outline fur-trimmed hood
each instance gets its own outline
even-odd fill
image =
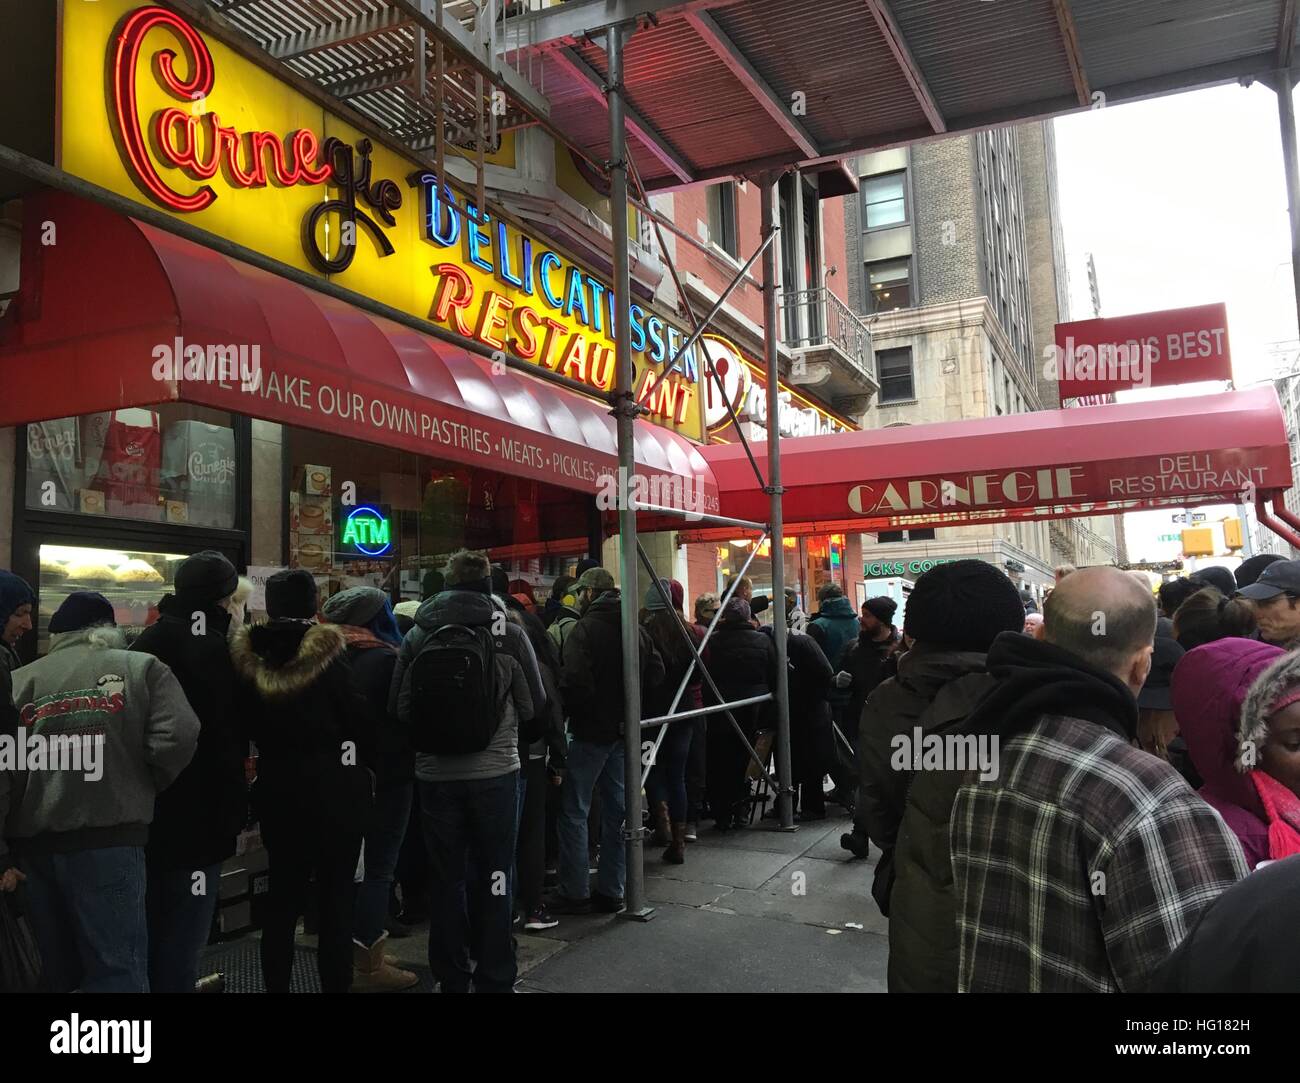
[[[1243,756],[1246,749],[1253,749],[1253,765],[1259,766],[1259,754],[1268,738],[1269,718],[1273,711],[1273,706],[1285,692],[1300,685],[1300,652],[1291,652],[1281,656],[1259,675],[1250,688],[1243,703],[1237,733],[1239,754],[1237,762],[1238,771],[1250,770],[1249,763],[1243,765]]]
[[[289,699],[307,690],[321,678],[333,663],[345,653],[348,641],[338,625],[312,623],[290,619],[278,619],[260,624],[241,626],[231,638],[231,659],[237,673],[254,685],[259,695],[270,701]]]

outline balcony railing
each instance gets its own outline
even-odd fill
[[[782,311],[785,345],[794,350],[827,345],[834,346],[850,359],[857,369],[875,381],[876,375],[870,334],[865,324],[847,305],[827,288],[783,292],[779,298]]]

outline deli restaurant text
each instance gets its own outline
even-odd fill
[[[332,114],[316,112],[294,89],[268,83],[268,75],[195,29],[182,15],[158,4],[135,8],[120,0],[106,0],[101,10],[122,9],[107,45],[106,102],[119,169],[125,168],[131,194],[279,259],[292,258],[285,234],[270,237],[270,223],[296,219],[292,233],[302,258],[320,275],[346,276],[342,284],[496,349],[606,392],[615,385],[613,287],[490,208],[479,208],[444,179],[364,137]],[[630,303],[635,396],[651,419],[701,440],[704,434],[698,346],[677,354],[687,335],[647,305]],[[64,152],[74,170],[101,184],[108,164],[92,144],[108,142],[86,133],[84,103],[65,100]],[[236,94],[258,81],[273,90],[252,103]],[[222,72],[232,70],[230,92],[223,92]],[[81,80],[79,94],[90,94],[92,81]],[[254,123],[230,123],[243,116],[256,116]]]

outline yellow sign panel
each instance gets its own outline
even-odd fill
[[[170,8],[121,0],[62,5],[60,168],[287,264],[604,391],[614,386],[614,301],[612,288],[545,240],[526,232],[413,161],[375,142],[295,89],[196,28]],[[646,304],[630,306],[636,396],[651,420],[698,441],[704,438],[697,347],[687,352],[668,370],[687,334]]]

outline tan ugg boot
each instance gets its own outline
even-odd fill
[[[411,988],[419,982],[418,976],[412,972],[390,965],[383,951],[384,939],[367,948],[353,941],[354,974],[351,992],[396,992]]]

